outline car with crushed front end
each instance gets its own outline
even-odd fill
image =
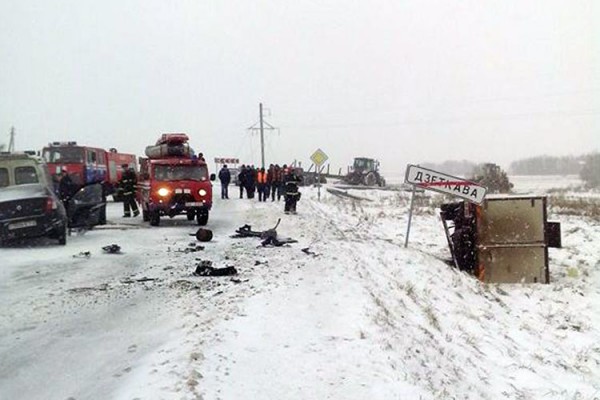
[[[54,192],[53,182],[46,165],[42,159],[31,154],[23,153],[0,153],[0,244],[15,240],[39,237],[46,237],[57,239],[60,245],[66,245],[68,226],[68,219],[65,207]]]

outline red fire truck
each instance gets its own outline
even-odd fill
[[[117,189],[118,183],[122,176],[123,170],[122,165],[126,164],[137,171],[136,155],[120,153],[114,148],[107,150],[99,148],[79,145],[75,142],[69,142],[53,142],[43,149],[42,155],[48,166],[50,172],[56,180],[63,169],[66,170],[75,184],[82,186],[94,183],[102,182],[107,193],[119,197]]]
[[[145,151],[147,158],[140,158],[140,178],[138,182],[138,200],[141,204],[143,219],[153,226],[159,226],[161,216],[167,216],[171,218],[184,213],[190,221],[196,218],[198,225],[206,225],[209,217],[209,211],[212,206],[212,185],[211,180],[215,180],[215,174],[209,174],[207,164],[203,158],[196,156],[188,144],[189,137],[185,134],[163,134],[155,145],[148,146]]]

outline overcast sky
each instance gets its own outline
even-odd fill
[[[188,132],[193,146],[210,158],[236,156],[245,161],[259,162],[259,138],[246,130],[257,121],[259,101],[268,109],[267,121],[280,130],[267,133],[267,162],[308,161],[311,153],[320,146],[329,156],[334,168],[345,166],[355,155],[379,158],[385,171],[403,171],[405,163],[458,159],[496,162],[506,166],[513,160],[536,155],[575,155],[600,149],[600,1],[553,0],[459,1],[397,0],[381,1],[223,0],[168,1],[0,0],[0,142],[6,142],[11,125],[17,128],[17,149],[39,149],[50,140],[75,140],[80,143],[141,154],[163,132]]]

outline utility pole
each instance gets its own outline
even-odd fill
[[[11,127],[9,144],[8,147],[8,152],[13,154],[15,145],[14,139],[15,135],[15,128],[13,127]]]
[[[279,128],[274,127],[266,121],[264,120],[263,113],[263,104],[259,102],[259,121],[247,129],[252,132],[259,131],[260,135],[261,145],[261,168],[265,168],[265,163],[264,140],[264,130],[279,130]]]
[[[260,128],[261,148],[261,158],[262,168],[265,168],[264,146],[264,136],[263,111],[263,107],[262,103],[259,103],[259,116]]]

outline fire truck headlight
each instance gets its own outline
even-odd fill
[[[169,189],[165,188],[159,188],[157,192],[159,196],[164,197],[168,196],[170,192]]]
[[[205,189],[200,189],[198,192],[199,195],[202,196],[206,196],[207,192]]]

